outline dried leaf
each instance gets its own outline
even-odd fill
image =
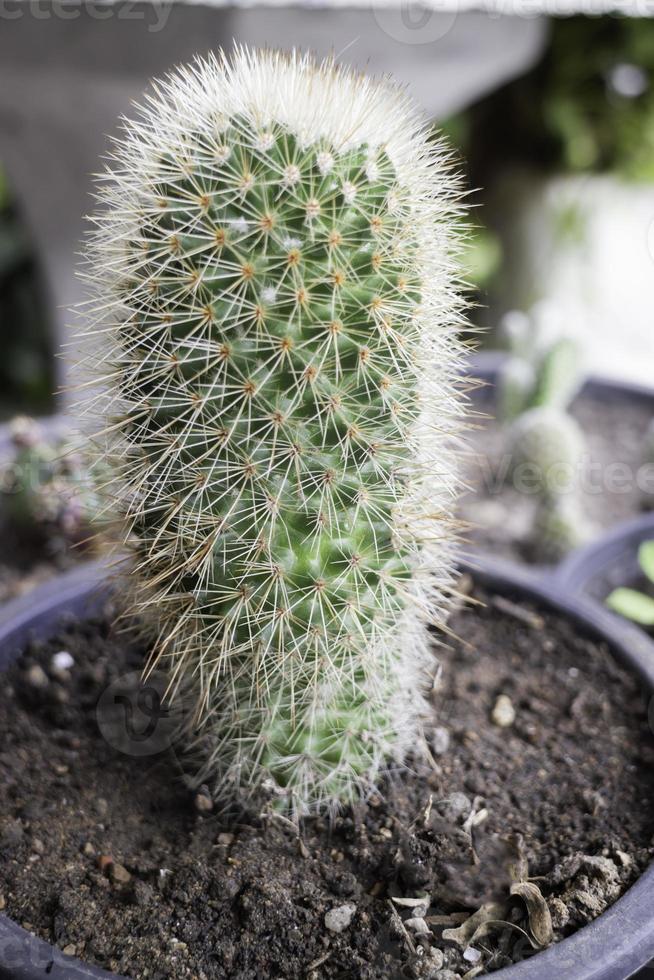
[[[462,948],[466,948],[478,934],[478,930],[490,922],[495,922],[502,919],[507,913],[506,903],[490,902],[481,906],[478,910],[468,917],[464,923],[456,929],[447,929],[442,932],[442,939],[456,943]]]
[[[426,904],[428,908],[430,903],[430,898],[429,894],[424,896],[415,898],[405,897],[393,897],[392,902],[402,907],[410,908],[414,908]]]
[[[511,895],[520,897],[525,903],[527,911],[531,933],[539,946],[544,947],[549,946],[553,941],[553,929],[550,911],[544,898],[538,886],[532,882],[516,882],[511,887],[510,891]]]

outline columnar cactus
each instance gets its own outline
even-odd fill
[[[530,539],[538,545],[539,555],[546,560],[556,561],[589,536],[590,528],[583,512],[580,475],[586,448],[583,431],[567,410],[581,385],[580,354],[577,343],[564,336],[555,311],[546,304],[538,304],[529,315],[513,310],[503,318],[500,329],[509,348],[509,354],[500,371],[498,382],[499,413],[507,424],[507,441],[512,463],[511,474],[518,488],[533,493],[536,497]]]
[[[3,506],[10,520],[21,533],[45,540],[52,550],[63,550],[71,545],[86,541],[93,536],[92,528],[99,523],[98,499],[95,487],[97,481],[102,482],[103,474],[96,469],[92,472],[81,446],[71,438],[46,434],[37,423],[28,417],[18,416],[9,424],[13,455],[7,461],[2,477]]]
[[[500,409],[503,419],[509,422],[532,408],[547,407],[565,412],[578,392],[582,378],[580,367],[580,351],[577,343],[564,335],[563,325],[559,323],[555,312],[545,304],[537,304],[528,315],[518,311],[511,311],[505,315],[500,325],[500,332],[509,349],[509,354],[501,369],[498,381]]]
[[[458,184],[446,150],[428,134],[413,106],[397,88],[303,56],[241,51],[200,61],[163,80],[116,143],[112,167],[104,176],[85,270],[97,293],[87,366],[106,388],[98,397],[105,434],[97,444],[114,458],[115,474],[109,490],[118,519],[117,543],[134,554],[129,586],[133,609],[156,624],[153,662],[170,672],[172,688],[193,686],[195,700],[188,740],[204,754],[197,778],[216,787],[268,785],[294,810],[351,799],[388,758],[400,758],[415,744],[425,706],[425,682],[432,668],[426,625],[445,620],[451,590],[459,394],[461,304],[453,264],[457,244]]]

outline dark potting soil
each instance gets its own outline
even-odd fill
[[[371,799],[332,819],[306,819],[298,829],[264,805],[231,818],[185,788],[173,752],[138,760],[113,750],[99,733],[95,708],[100,695],[114,679],[141,666],[144,651],[105,619],[71,623],[49,644],[33,644],[4,677],[0,695],[0,907],[21,924],[71,954],[138,980],[227,980],[420,977],[447,980],[495,969],[531,954],[553,938],[557,941],[598,915],[632,883],[652,857],[654,769],[654,744],[637,681],[614,662],[605,646],[583,637],[564,619],[473,590],[487,605],[460,610],[451,621],[459,640],[435,648],[433,759],[385,779]]]
[[[587,461],[585,471],[585,487],[582,493],[582,509],[591,533],[596,534],[620,522],[636,516],[647,507],[654,507],[654,467],[649,476],[642,470],[641,479],[648,485],[645,492],[639,488],[635,476],[643,465],[644,438],[654,414],[650,405],[644,400],[628,401],[622,397],[609,398],[592,392],[585,392],[574,401],[571,412],[579,423],[587,441]],[[468,436],[469,447],[465,467],[467,484],[470,489],[461,503],[461,515],[471,525],[467,538],[470,545],[499,557],[532,563],[549,563],[551,557],[542,552],[539,540],[533,540],[530,534],[537,498],[520,492],[512,486],[507,474],[507,450],[503,426],[494,418],[495,402],[493,388],[479,388],[475,400],[480,416]]]

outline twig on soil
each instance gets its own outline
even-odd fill
[[[539,615],[508,599],[506,597],[497,595],[492,597],[491,601],[494,607],[504,614],[511,616],[521,622],[530,627],[541,631],[545,625],[544,619]]]

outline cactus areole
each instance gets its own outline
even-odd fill
[[[155,627],[153,663],[170,672],[171,687],[195,698],[187,742],[201,757],[198,777],[220,792],[264,784],[295,812],[354,798],[387,760],[400,760],[416,745],[434,664],[426,628],[445,619],[452,585],[456,467],[462,315],[455,271],[458,183],[448,153],[430,135],[407,96],[394,87],[303,56],[242,51],[197,61],[159,83],[116,142],[111,167],[99,181],[100,202],[85,271],[94,288],[86,365],[102,386],[98,448],[116,461],[109,492],[117,522],[116,542],[133,553],[128,588],[133,608]]]

